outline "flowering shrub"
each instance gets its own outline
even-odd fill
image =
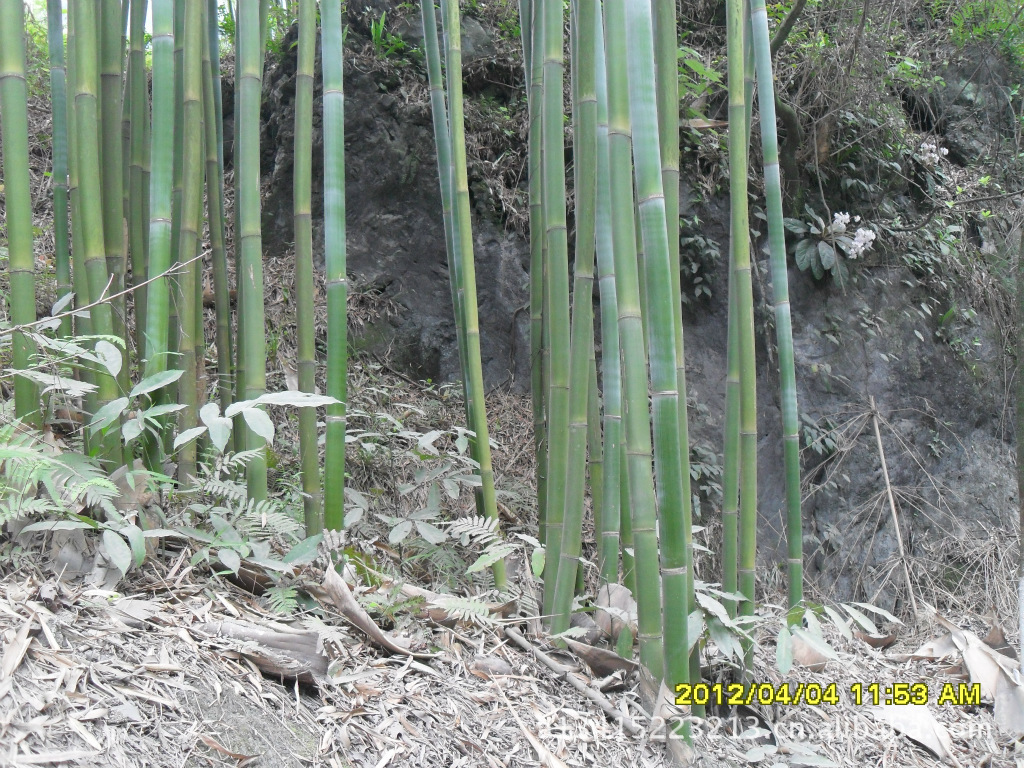
[[[938,164],[941,159],[946,157],[949,153],[948,148],[940,148],[935,143],[923,142],[919,148],[919,154],[921,163],[927,167],[932,167]]]
[[[803,271],[810,270],[816,279],[822,279],[827,271],[837,283],[844,286],[848,276],[848,270],[844,262],[848,259],[856,259],[872,248],[877,234],[867,227],[858,227],[851,237],[847,227],[861,222],[861,216],[852,216],[846,212],[835,212],[831,222],[827,224],[811,208],[806,207],[807,221],[790,218],[785,219],[785,225],[788,231],[799,237],[791,239],[790,251],[794,256],[798,267]]]

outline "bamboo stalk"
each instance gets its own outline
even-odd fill
[[[634,166],[640,219],[646,260],[650,373],[658,518],[657,536],[660,543],[663,620],[664,677],[672,685],[689,680],[687,568],[690,550],[690,498],[684,492],[684,478],[689,476],[689,455],[681,451],[681,408],[685,409],[685,393],[679,393],[677,351],[682,331],[678,324],[680,297],[673,293],[672,266],[667,231],[657,104],[652,11],[648,3],[627,3],[626,12],[629,64],[630,113],[634,142]],[[644,587],[658,585],[654,583],[638,585],[642,594]],[[639,527],[634,524],[634,538]]]
[[[7,237],[11,293],[9,299],[12,322],[15,326],[35,322],[35,296],[33,239],[28,141],[26,59],[24,32],[24,8],[22,0],[0,0],[0,136],[3,142],[3,171],[5,202],[4,209]],[[36,425],[40,424],[39,393],[36,384],[29,378],[15,374],[15,414],[17,418]],[[13,366],[15,371],[28,370],[36,347],[25,333],[18,331],[13,336]]]
[[[172,212],[174,105],[173,15],[172,0],[153,0],[152,13],[152,93],[150,200],[148,277],[151,281],[146,288],[145,375],[150,376],[168,369],[170,301],[170,280],[165,274],[171,266],[172,255],[171,246]],[[161,447],[158,440],[147,441],[147,459],[151,469],[159,468],[161,463]]]
[[[110,295],[116,278],[108,272],[104,243],[99,96],[100,86],[99,57],[99,0],[72,0],[70,7],[76,23],[76,66],[75,101],[80,193],[79,210],[81,217],[80,238],[76,238],[75,245],[83,250],[89,301],[93,303],[90,313],[92,332],[99,335],[114,335],[113,313],[109,302],[98,300]],[[117,379],[104,367],[95,373],[97,388],[96,409],[102,408],[120,395]],[[106,467],[113,468],[121,465],[121,446],[118,432],[112,429],[103,440],[100,455]],[[116,204],[120,211],[121,199],[118,195]]]
[[[145,188],[146,128],[145,124],[149,106],[149,93],[146,76],[144,42],[147,0],[130,0],[130,43],[129,62],[130,112],[129,209],[128,216],[129,250],[131,258],[132,284],[136,287],[147,278],[148,219],[145,209]],[[136,345],[141,354],[146,349],[147,309],[147,288],[136,289],[133,295],[135,312]]]
[[[596,0],[578,0],[573,4],[571,73],[573,102],[574,174],[576,232],[572,310],[569,349],[569,415],[562,539],[554,586],[555,594],[552,606],[551,632],[557,634],[568,628],[580,554],[585,488],[588,427],[589,360],[594,344],[593,295],[595,244],[596,170],[596,131],[597,109],[595,57],[595,19],[597,12]]]
[[[787,264],[781,181],[776,124],[775,98],[767,15],[764,0],[751,0],[753,40],[757,71],[762,150],[764,155],[764,172],[776,331],[778,348],[786,482],[789,599],[789,608],[800,605],[803,598],[803,562],[802,539],[803,534],[800,489],[799,423]]]
[[[100,152],[103,198],[103,227],[107,274],[111,277],[110,293],[120,293],[124,285],[125,262],[124,237],[123,141],[121,128],[124,51],[122,44],[123,14],[120,0],[101,0],[100,11],[100,125]],[[121,297],[112,302],[112,321],[115,334],[124,340],[127,349],[128,340],[125,307],[125,298]],[[129,367],[123,363],[118,378],[122,391],[129,386]]]
[[[67,95],[62,6],[60,0],[47,0],[48,19],[47,24],[51,88],[51,104],[53,127],[53,165],[55,260],[57,288],[56,296],[58,301],[72,291],[69,240],[68,132],[67,127]],[[72,333],[71,318],[66,316],[61,322],[59,333],[62,338],[70,337]]]
[[[619,539],[622,487],[626,485],[622,471],[622,402],[618,315],[611,215],[611,194],[609,160],[609,139],[607,77],[605,62],[604,23],[600,13],[595,20],[595,60],[597,107],[597,141],[596,250],[599,284],[601,321],[604,455],[603,474],[603,502],[599,525],[595,525],[602,583],[616,583],[619,571]]]
[[[457,0],[447,0],[441,3],[446,15],[447,54],[449,125],[452,150],[452,175],[456,206],[456,223],[458,230],[461,271],[462,304],[466,343],[468,393],[472,393],[471,406],[473,410],[471,427],[475,433],[484,515],[492,520],[498,521],[485,401],[481,356],[474,257],[471,224],[463,111],[461,33]],[[506,589],[505,563],[500,559],[492,567],[496,587],[500,590]]]
[[[743,0],[727,0],[728,69],[730,131],[729,136],[731,223],[731,246],[737,294],[737,325],[740,393],[739,420],[740,492],[738,574],[739,589],[747,599],[740,606],[741,615],[753,615],[754,601],[757,510],[756,379],[754,348],[753,309],[747,191],[746,113],[744,79],[743,35]],[[745,648],[749,668],[751,645],[746,641]]]
[[[260,35],[260,0],[240,0],[238,11],[238,95],[241,126],[235,166],[239,179],[239,206],[240,283],[243,287],[239,305],[240,313],[246,319],[239,346],[245,351],[244,399],[256,399],[266,391],[266,350],[263,282],[262,238],[260,216],[260,138],[259,133],[262,74],[260,66],[262,55]],[[261,500],[267,497],[267,466],[265,440],[246,426],[246,445],[249,450],[257,449],[260,454],[245,467],[249,499]]]
[[[184,38],[182,52],[182,119],[183,135],[181,221],[177,261],[186,265],[177,281],[180,318],[179,355],[177,363],[183,372],[178,385],[179,402],[185,406],[178,414],[178,429],[182,432],[196,426],[198,413],[196,340],[202,329],[201,323],[197,325],[196,289],[199,271],[198,262],[192,260],[200,243],[204,156],[202,144],[203,128],[202,52],[204,0],[178,0],[184,4]],[[178,455],[178,482],[183,487],[189,487],[196,473],[196,441],[189,441],[180,448]]]
[[[299,20],[298,65],[296,77],[294,158],[293,186],[296,273],[295,284],[297,309],[298,375],[300,391],[313,393],[315,389],[315,361],[314,294],[312,248],[311,187],[314,59],[316,38],[316,0],[299,0]],[[307,536],[320,532],[322,528],[319,451],[315,408],[302,408],[299,414],[300,447],[304,516]]]
[[[656,533],[657,509],[653,476],[650,410],[648,406],[647,358],[645,353],[639,271],[637,266],[633,168],[630,157],[633,143],[629,92],[633,85],[627,70],[627,10],[623,0],[607,0],[604,5],[609,109],[610,180],[612,191],[612,224],[624,396],[623,415],[629,496],[627,507],[630,511],[638,618],[641,661],[657,680],[663,676],[662,621],[658,542]],[[627,546],[626,529],[623,525],[623,547]],[[656,152],[658,145],[656,140],[652,148]]]
[[[233,342],[231,332],[231,313],[224,226],[225,222],[223,136],[219,53],[217,49],[219,42],[216,25],[216,0],[209,0],[207,7],[207,33],[204,44],[204,142],[206,149],[206,191],[213,277],[214,303],[216,320],[217,384],[218,398],[222,412],[232,402]]]
[[[346,305],[347,295],[345,221],[344,111],[341,0],[324,0],[321,4],[322,32],[324,167],[325,262],[327,288],[328,336],[327,394],[340,402],[327,406],[326,437],[324,527],[328,530],[342,530],[344,517],[344,481],[347,386],[347,354]]]
[[[545,516],[546,530],[544,539],[547,550],[544,575],[545,584],[543,610],[545,614],[552,614],[557,572],[559,567],[563,522],[566,500],[566,484],[568,457],[570,365],[569,361],[570,323],[567,234],[565,206],[563,84],[563,8],[561,0],[543,0],[543,96],[542,115],[544,210],[547,248],[545,282],[546,286],[545,322],[550,328],[550,355],[546,409],[547,459]]]

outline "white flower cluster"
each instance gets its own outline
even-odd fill
[[[833,234],[838,234],[845,233],[850,222],[859,223],[862,218],[858,215],[851,218],[851,214],[844,212],[837,212],[833,214],[833,220],[828,230]]]
[[[947,148],[939,148],[936,144],[925,142],[920,145],[919,150],[921,154],[921,161],[926,166],[932,166],[937,164],[940,160],[948,155],[949,151]]]
[[[876,237],[876,235],[872,230],[864,228],[858,228],[854,238],[848,250],[848,258],[855,259],[871,248]]]

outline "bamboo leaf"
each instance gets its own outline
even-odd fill
[[[269,444],[273,444],[274,432],[274,427],[273,423],[267,414],[263,411],[256,408],[249,408],[242,411],[243,418],[250,429],[262,438]]]
[[[186,430],[176,436],[172,448],[177,449],[182,445],[196,438],[204,432],[207,431],[207,427],[195,427]]]
[[[106,553],[109,558],[111,563],[119,570],[123,577],[132,564],[132,552],[125,540],[117,533],[110,529],[106,529],[103,533],[102,538]]]
[[[793,655],[792,638],[788,626],[783,626],[777,638],[776,655],[777,666],[780,672],[784,675],[788,673],[792,667],[793,663]]]
[[[222,548],[216,551],[216,556],[219,561],[237,575],[241,565],[241,558],[239,554],[236,550],[229,548]]]
[[[89,425],[90,435],[93,435],[98,431],[107,427],[118,419],[128,405],[129,399],[125,397],[121,397],[108,403],[99,409],[94,415],[92,420]]]
[[[178,380],[183,374],[184,370],[169,370],[156,373],[143,379],[131,391],[129,397],[136,397],[162,388]]]
[[[285,564],[296,565],[304,564],[312,562],[316,559],[318,547],[323,538],[323,534],[316,534],[302,540],[291,548],[282,560]]]

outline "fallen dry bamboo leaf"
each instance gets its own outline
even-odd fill
[[[617,642],[618,636],[624,628],[628,628],[635,638],[637,631],[637,606],[629,589],[622,585],[616,584],[608,584],[601,587],[596,598],[598,609],[595,614],[595,621],[605,635],[611,637],[613,643]]]
[[[354,598],[348,585],[333,568],[327,568],[322,586],[331,600],[342,614],[347,619],[375,643],[395,653],[426,659],[432,658],[437,654],[417,653],[400,645],[380,629]]]
[[[1024,735],[1024,687],[1018,682],[1020,674],[1012,676],[1003,672],[997,680],[994,701],[994,718],[998,726],[1009,734],[1017,738]]]
[[[596,647],[567,638],[565,638],[566,645],[582,659],[596,676],[604,677],[619,671],[631,673],[637,669],[639,665],[631,659],[627,659],[610,650]]]
[[[801,638],[799,635],[794,634],[791,639],[792,647],[792,655],[795,663],[813,672],[819,672],[823,670],[830,659]]]
[[[887,635],[875,635],[860,631],[854,631],[854,636],[876,649],[883,649],[888,647],[895,643],[897,637],[895,633],[891,633]]]
[[[200,734],[199,738],[206,746],[226,756],[237,761],[239,768],[257,759],[261,755],[246,755],[230,751],[208,735]]]
[[[950,760],[956,767],[960,765],[953,753],[952,739],[947,729],[936,720],[927,706],[914,706],[883,705],[870,707],[870,711],[880,720],[889,724],[896,730],[926,748],[942,760]]]
[[[10,677],[21,663],[31,642],[30,632],[35,619],[32,614],[23,624],[13,640],[4,653],[3,658],[0,662],[0,679]]]

